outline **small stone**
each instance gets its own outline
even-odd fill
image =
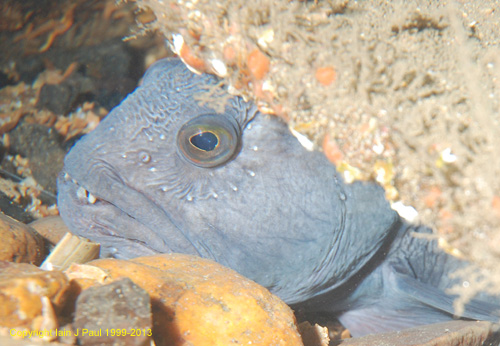
[[[299,331],[301,335],[304,346],[328,346],[330,341],[328,334],[328,328],[324,327],[317,324],[313,325],[306,321],[298,324]]]
[[[57,339],[61,344],[74,345],[78,344],[77,343],[77,339],[72,324],[67,324],[63,326],[62,326],[57,329],[58,338]]]
[[[39,265],[43,260],[45,253],[45,244],[42,237],[32,228],[9,217],[1,213],[0,214],[0,238],[2,241],[0,245],[0,261],[6,261],[20,263],[29,263]]]
[[[0,345],[5,346],[64,346],[73,345],[74,343],[57,342],[51,341],[44,342],[37,336],[33,339],[28,337],[19,339],[15,339],[9,336],[4,336],[0,335]]]
[[[73,326],[80,345],[105,346],[115,345],[150,346],[152,331],[152,319],[150,298],[146,291],[135,285],[130,279],[126,278],[107,285],[88,288],[81,293],[77,300],[75,320]]]
[[[362,337],[343,340],[341,346],[370,346],[374,345],[395,346],[432,346],[436,345],[443,346],[465,346],[498,345],[500,341],[500,325],[489,322],[481,321],[470,321],[457,320],[446,322],[412,328],[401,331],[370,335]]]
[[[15,219],[21,222],[26,223],[32,222],[35,218],[33,216],[30,212],[26,210],[26,206],[20,205],[15,198],[15,196],[10,196],[6,194],[2,191],[0,191],[0,210],[6,215]],[[11,181],[5,180],[1,183],[4,183],[11,187],[15,188],[16,184]],[[7,160],[3,160],[0,164],[4,169],[6,165],[3,163]],[[0,181],[2,181],[1,177]]]
[[[23,263],[13,263],[0,261],[0,330],[5,329],[20,329],[36,331],[51,331],[59,325],[55,314],[60,311],[65,301],[65,294],[69,286],[69,282],[65,275],[61,272],[55,271],[50,272],[44,271],[32,265]]]
[[[56,245],[64,236],[66,233],[70,232],[69,228],[65,225],[60,216],[50,216],[36,220],[29,224],[33,228],[44,238],[52,245]]]
[[[13,130],[9,132],[10,142],[9,151],[11,155],[19,155],[24,158],[28,159],[26,165],[30,168],[33,177],[39,185],[52,194],[57,193],[56,182],[56,178],[59,172],[62,170],[64,157],[66,153],[61,136],[53,129],[43,125],[21,121]],[[56,202],[55,198],[42,195],[39,197],[46,199],[48,204],[52,204]],[[33,138],[36,138],[36,145],[33,145]]]

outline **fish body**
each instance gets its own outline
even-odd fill
[[[451,319],[453,315],[452,298],[444,290],[459,281],[449,279],[447,273],[468,264],[439,251],[434,241],[424,237],[413,237],[413,233],[428,233],[428,229],[407,224],[390,207],[379,185],[365,182],[346,183],[322,153],[306,151],[279,118],[260,113],[254,104],[228,94],[214,76],[193,74],[178,59],[164,59],[153,65],[146,73],[140,86],[107,116],[96,129],[77,143],[66,157],[64,168],[58,179],[58,204],[62,218],[74,233],[101,243],[101,256],[128,258],[159,253],[178,252],[209,258],[229,267],[268,288],[288,303],[300,309],[332,312],[356,335],[397,329]],[[499,305],[486,305],[480,300],[471,302],[464,318],[498,320]],[[409,315],[401,317],[401,311]]]

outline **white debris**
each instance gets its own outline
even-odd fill
[[[274,30],[272,29],[268,29],[263,32],[258,39],[257,44],[258,42],[259,47],[263,48],[263,49],[267,48],[271,44],[274,39]]]
[[[309,151],[313,151],[314,149],[314,143],[306,136],[302,134],[290,127],[290,130],[293,135],[297,138],[301,145]]]
[[[378,142],[374,145],[373,145],[372,149],[376,154],[380,155],[384,152],[385,148],[383,144],[377,141]]]
[[[210,62],[213,68],[215,73],[220,77],[222,78],[226,76],[227,74],[227,68],[223,61],[219,59],[211,59]]]
[[[418,211],[414,208],[413,207],[404,205],[401,201],[399,201],[391,204],[391,208],[396,211],[399,215],[399,216],[408,221],[411,222],[415,221],[418,215]]]
[[[172,36],[172,40],[173,44],[171,47],[174,53],[180,56],[180,52],[182,47],[184,43],[184,39],[183,39],[182,35],[178,34],[173,34]]]
[[[445,148],[441,153],[441,157],[444,162],[448,163],[452,163],[456,162],[457,158],[457,156],[453,154],[452,155],[451,148]]]

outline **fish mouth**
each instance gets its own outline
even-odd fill
[[[67,173],[64,173],[63,179],[67,181],[70,181],[78,187],[76,191],[76,196],[79,201],[83,203],[86,201],[89,204],[94,204],[97,202],[98,198],[95,196],[82,186],[74,179]],[[105,201],[99,198],[99,199],[99,203]]]
[[[63,171],[58,178],[58,204],[60,213],[63,220],[73,233],[101,244],[101,257],[130,258],[161,253],[181,252],[198,254],[196,248],[182,229],[175,223],[167,212],[140,192],[122,182],[114,181],[117,186],[108,183],[109,191],[97,188],[92,189],[80,183],[67,172]],[[110,197],[117,189],[120,193],[113,198]],[[105,195],[95,191],[107,191]]]

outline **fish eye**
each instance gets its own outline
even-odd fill
[[[177,144],[180,154],[189,162],[197,166],[206,168],[219,166],[234,157],[239,147],[240,130],[236,123],[223,116],[212,114],[207,114],[196,117],[182,126],[177,136]]]

